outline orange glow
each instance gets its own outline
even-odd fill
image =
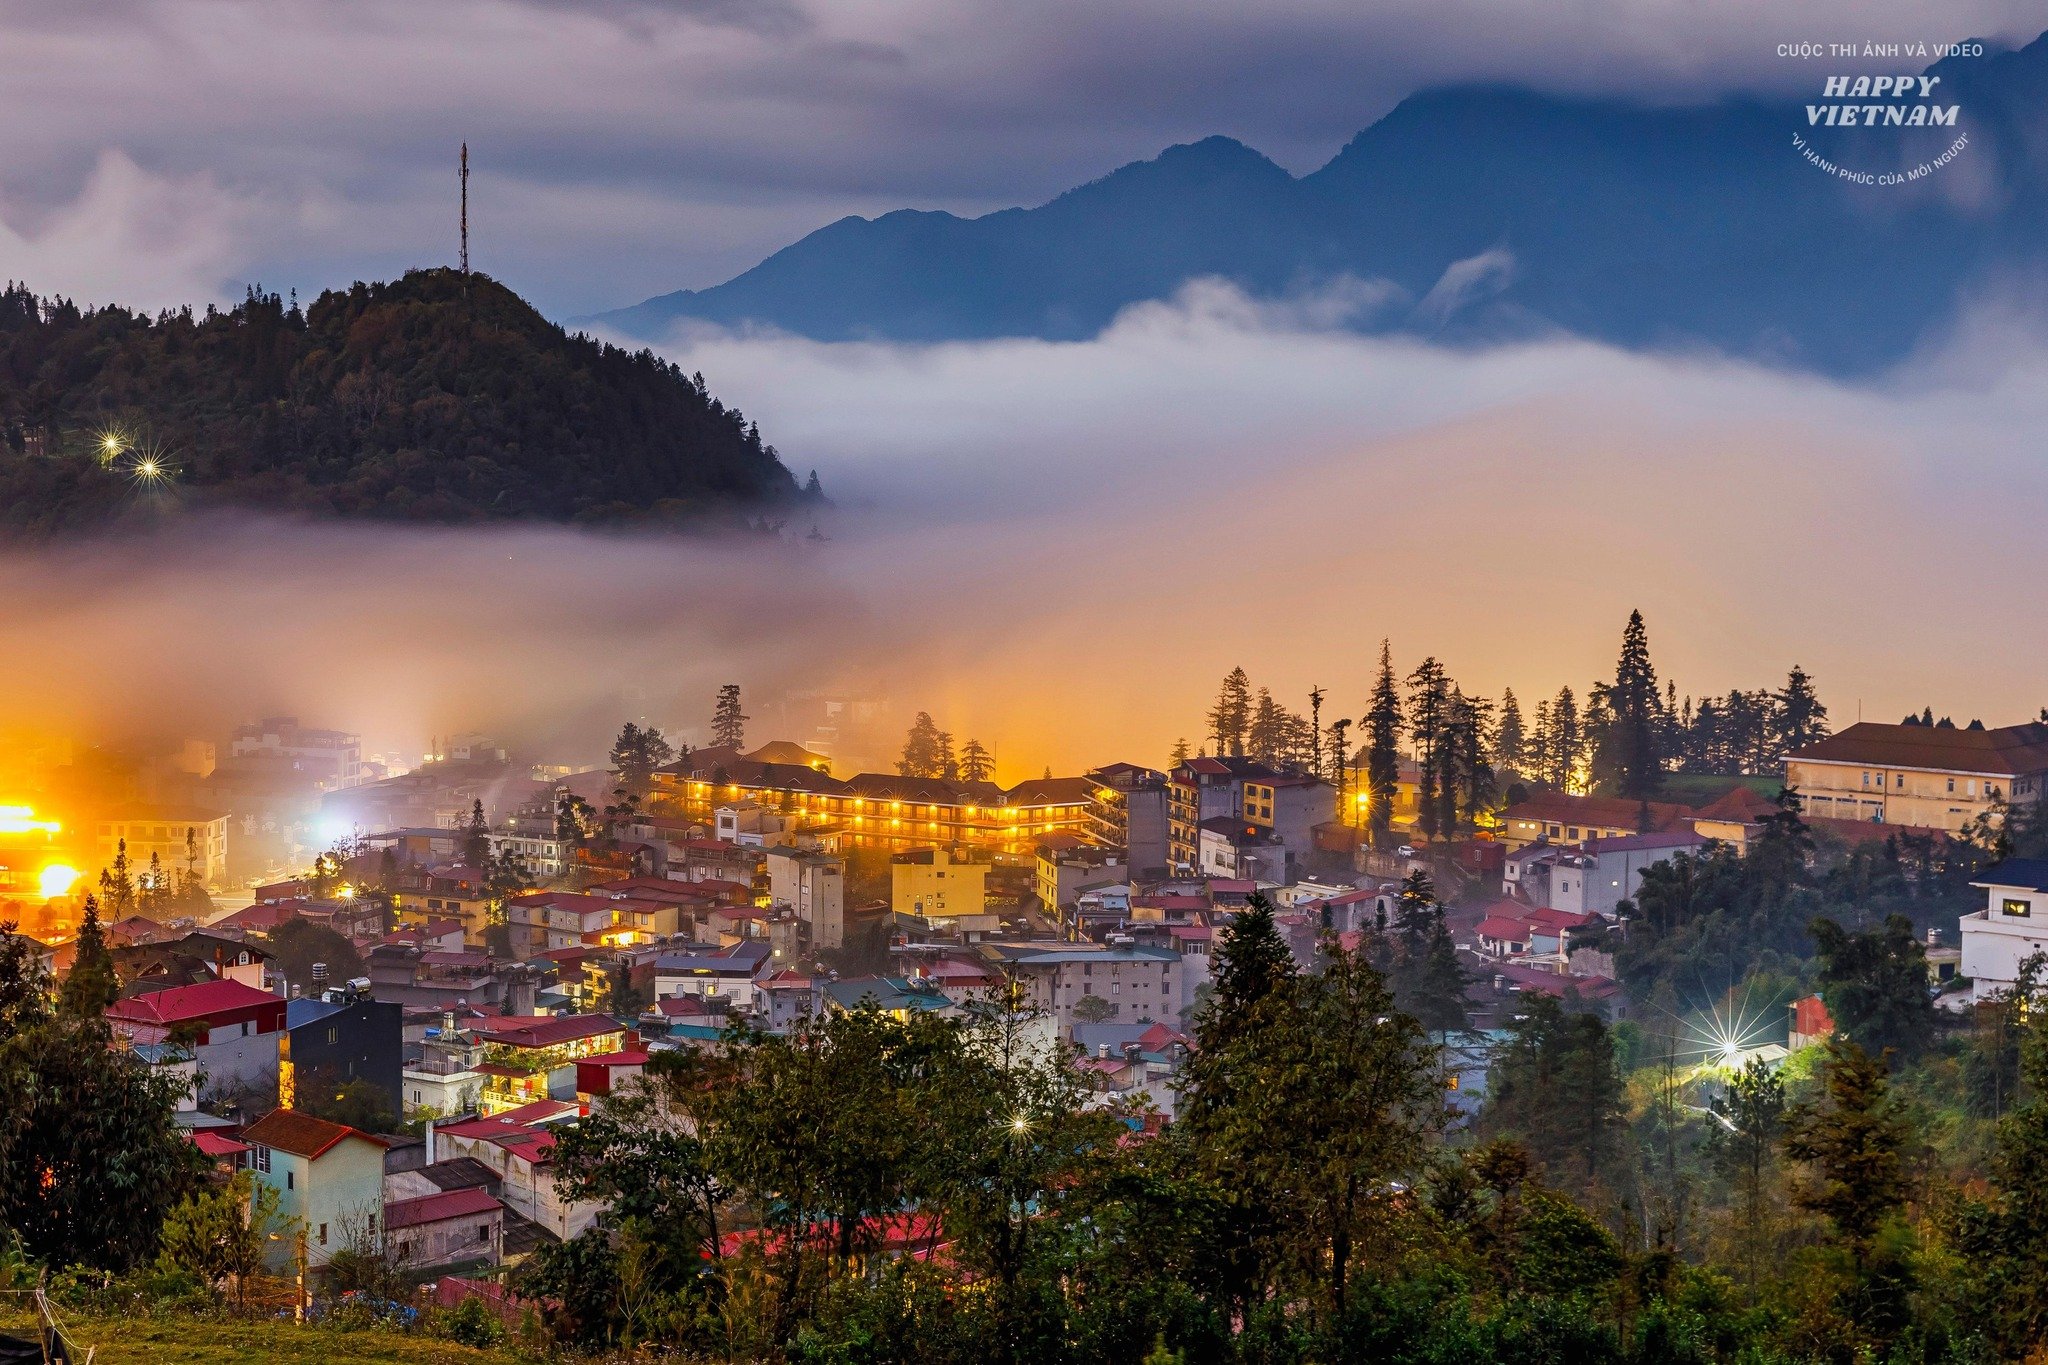
[[[61,864],[53,864],[42,869],[38,882],[39,892],[45,899],[55,899],[69,895],[81,876],[77,869]]]
[[[0,834],[18,834],[37,833],[54,834],[60,831],[61,826],[58,822],[36,820],[33,808],[26,805],[0,805]]]

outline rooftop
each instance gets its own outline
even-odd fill
[[[1802,761],[1859,764],[1888,768],[1911,768],[2009,776],[2048,771],[2048,724],[2034,722],[1992,729],[1960,729],[1950,727],[1859,722],[1832,736],[1795,751],[1789,758]]]
[[[273,1111],[244,1130],[243,1137],[248,1142],[314,1160],[344,1140],[355,1138],[384,1147],[382,1140],[347,1125],[335,1123],[289,1108],[280,1108]]]

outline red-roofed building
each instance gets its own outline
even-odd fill
[[[284,999],[236,980],[220,979],[196,985],[172,987],[116,1001],[104,1014],[114,1034],[134,1045],[162,1045],[174,1040],[189,1053],[203,1079],[202,1098],[245,1087],[275,1093],[287,1009]]]
[[[541,1102],[483,1118],[437,1126],[436,1141],[445,1158],[473,1157],[500,1177],[503,1202],[512,1209],[565,1241],[588,1227],[601,1210],[600,1204],[567,1200],[556,1189],[552,1165],[556,1136],[552,1126],[575,1118],[580,1111],[573,1103]]]
[[[474,1024],[472,1031],[483,1046],[483,1058],[476,1069],[484,1078],[479,1104],[485,1114],[495,1114],[529,1103],[572,1093],[576,1075],[574,1068],[578,1059],[621,1051],[629,1033],[615,1019],[602,1015],[494,1017]]]
[[[470,1187],[390,1202],[383,1207],[385,1236],[397,1262],[403,1267],[425,1269],[470,1264],[495,1265],[502,1259],[504,1203],[481,1187]]]
[[[608,1097],[633,1083],[642,1074],[651,1054],[637,1050],[623,1050],[579,1059],[576,1064],[576,1089],[579,1102],[587,1105],[595,1099]]]
[[[271,1112],[243,1131],[242,1140],[251,1146],[245,1162],[257,1180],[278,1192],[280,1216],[298,1220],[306,1230],[307,1265],[318,1268],[349,1243],[356,1224],[367,1216],[373,1224],[373,1241],[381,1247],[381,1219],[385,1142],[367,1133],[283,1107]],[[269,1262],[281,1270],[292,1260],[289,1242],[271,1243]]]

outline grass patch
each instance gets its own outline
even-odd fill
[[[106,1318],[66,1312],[62,1322],[78,1347],[94,1349],[94,1365],[510,1365],[529,1358],[510,1351],[469,1348],[428,1336],[376,1330],[340,1330],[285,1321],[254,1321],[178,1315]],[[36,1335],[36,1319],[11,1307],[0,1313],[0,1332],[31,1339]]]

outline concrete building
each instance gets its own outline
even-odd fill
[[[1098,888],[1127,884],[1132,874],[1121,845],[1099,846],[1075,842],[1071,837],[1057,837],[1038,846],[1035,865],[1035,892],[1046,913],[1055,916],[1064,928],[1069,927],[1074,908],[1085,893]]]
[[[1046,1011],[1064,1036],[1076,1022],[1111,1020],[1120,1022],[1177,1021],[1184,1004],[1180,954],[1172,949],[1131,944],[1044,944],[1023,942],[983,944],[980,950],[987,961],[1025,986],[1030,1003]]]
[[[1699,853],[1710,840],[1700,834],[1675,831],[1667,833],[1594,838],[1575,846],[1527,845],[1508,855],[1503,864],[1502,891],[1520,897],[1531,904],[1567,912],[1613,918],[1620,901],[1634,898],[1645,869],[1666,862],[1680,853]]]
[[[287,1001],[237,980],[219,979],[195,985],[171,987],[116,1001],[104,1014],[113,1032],[133,1044],[165,1044],[176,1034],[195,1060],[202,1080],[199,1098],[245,1090],[268,1094],[278,1083]]]
[[[771,910],[793,910],[799,922],[808,927],[809,945],[814,949],[837,949],[845,943],[845,860],[835,855],[785,846],[767,849],[766,860]]]
[[[472,1265],[493,1266],[502,1260],[505,1208],[501,1200],[482,1187],[467,1187],[394,1201],[384,1206],[384,1225],[389,1250],[396,1265],[409,1271]]]
[[[2048,781],[2048,724],[2035,722],[1995,729],[1958,729],[1952,727],[1861,722],[1786,757],[1786,785],[1799,793],[1807,816],[1928,827],[1956,833],[1980,816],[1994,812],[1998,805],[2039,802]]]
[[[360,736],[346,732],[302,726],[296,717],[273,717],[238,727],[230,740],[230,754],[237,758],[259,755],[277,756],[289,760],[294,769],[307,773],[324,791],[352,786],[364,780]]]
[[[896,913],[936,919],[985,913],[990,865],[987,859],[965,849],[925,848],[895,855],[891,861],[891,907]]]
[[[1590,839],[1611,838],[1689,828],[1694,811],[1682,805],[1550,792],[1538,794],[1507,809],[1502,816],[1501,838],[1509,852],[1540,840],[1559,845],[1576,845]]]
[[[1981,1001],[1994,993],[2011,990],[2023,963],[2036,952],[2048,953],[2048,860],[2009,859],[1981,873],[1971,884],[1987,892],[1986,908],[1961,917],[1961,973],[1973,982],[1973,997]]]
[[[1165,876],[1170,866],[1171,831],[1169,786],[1166,773],[1121,761],[1091,771],[1085,776],[1092,789],[1089,798],[1087,839],[1098,846],[1124,851],[1127,864],[1143,875]]]
[[[307,1269],[323,1267],[337,1250],[381,1250],[385,1143],[370,1134],[282,1107],[245,1129],[240,1139],[251,1147],[246,1159],[255,1179],[278,1192],[280,1217],[296,1221],[304,1229]],[[270,1244],[266,1258],[274,1270],[288,1274],[297,1253],[289,1240]]]
[[[164,873],[173,878],[182,875],[189,862],[208,888],[223,889],[227,884],[229,816],[221,812],[173,807],[127,809],[95,822],[94,852],[102,868],[109,866],[124,846],[131,876],[146,872],[154,855]]]
[[[372,999],[307,999],[287,1001],[286,1031],[279,1051],[279,1102],[291,1107],[305,1088],[338,1087],[365,1080],[379,1091],[394,1116],[403,1116],[401,1006]]]

